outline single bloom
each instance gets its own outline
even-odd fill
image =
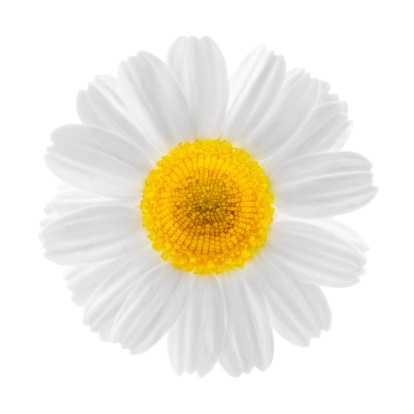
[[[78,94],[77,109],[82,124],[63,126],[52,133],[53,144],[47,151],[46,162],[51,171],[63,182],[55,198],[46,206],[41,237],[47,258],[66,267],[64,277],[76,303],[84,308],[84,322],[104,340],[119,343],[133,354],[145,352],[167,334],[170,361],[175,371],[206,375],[217,362],[232,376],[268,368],[273,358],[274,344],[273,329],[286,340],[305,347],[331,325],[330,309],[320,286],[345,287],[355,284],[364,271],[366,244],[356,233],[332,218],[362,207],[375,196],[370,161],[357,153],[341,150],[351,130],[346,103],[330,92],[330,86],[300,69],[287,70],[284,58],[261,46],[249,53],[229,79],[225,60],[218,46],[210,38],[180,37],[171,46],[166,62],[147,52],[141,52],[121,63],[117,77],[99,76]]]

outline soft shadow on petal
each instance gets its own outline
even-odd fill
[[[227,106],[229,90],[229,86],[226,62],[221,51],[215,42],[208,37],[197,38],[193,37],[180,37],[173,43],[169,52],[167,62],[175,75],[186,97],[194,122],[194,138],[215,138],[220,135],[223,121]]]
[[[210,372],[217,361],[222,350],[225,332],[226,320],[224,300],[220,285],[216,277],[204,276],[199,276],[195,275],[188,306],[178,321],[174,326],[168,335],[168,347],[171,364],[176,372],[180,375],[184,372],[192,373],[196,372],[199,376],[203,376]]]

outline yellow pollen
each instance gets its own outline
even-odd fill
[[[218,274],[244,265],[266,241],[267,232],[273,217],[273,196],[270,190],[270,183],[261,167],[245,151],[235,148],[228,141],[204,139],[188,143],[181,143],[160,160],[146,179],[140,208],[143,216],[143,223],[153,247],[160,252],[162,258],[172,263],[176,268],[204,275]]]

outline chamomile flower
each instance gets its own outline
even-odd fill
[[[47,258],[66,267],[65,278],[76,302],[84,308],[84,322],[104,340],[119,343],[133,354],[145,352],[167,334],[170,361],[177,373],[187,372],[205,376],[217,362],[231,375],[238,376],[256,367],[261,370],[267,369],[273,358],[273,330],[294,344],[305,346],[330,327],[330,309],[320,286],[341,287],[353,285],[364,271],[366,245],[356,233],[331,218],[360,208],[375,196],[370,161],[357,153],[340,151],[351,130],[346,104],[329,91],[329,85],[300,70],[287,70],[284,58],[261,46],[247,55],[229,81],[225,59],[217,45],[209,38],[181,37],[172,44],[166,63],[148,52],[141,52],[121,63],[117,77],[99,76],[78,96],[77,107],[82,124],[64,126],[54,131],[46,159],[49,168],[64,184],[45,210],[47,215],[41,235]]]

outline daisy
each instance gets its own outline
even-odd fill
[[[167,334],[170,362],[177,373],[190,372],[205,376],[217,362],[232,376],[268,368],[273,358],[273,330],[292,343],[303,347],[330,327],[331,317],[329,307],[320,286],[343,287],[355,284],[363,271],[367,246],[355,232],[331,218],[360,208],[376,195],[368,159],[356,153],[340,151],[351,130],[346,104],[329,91],[329,85],[298,69],[287,70],[284,58],[261,46],[249,53],[229,80],[225,60],[218,46],[210,38],[180,37],[171,46],[166,63],[150,53],[142,52],[121,63],[117,77],[99,76],[78,96],[77,109],[82,124],[63,126],[52,133],[53,144],[47,151],[46,162],[51,171],[64,182],[55,199],[48,204],[41,237],[48,259],[65,266],[65,279],[76,303],[84,308],[84,322],[104,340],[119,343],[133,354],[145,352]]]

